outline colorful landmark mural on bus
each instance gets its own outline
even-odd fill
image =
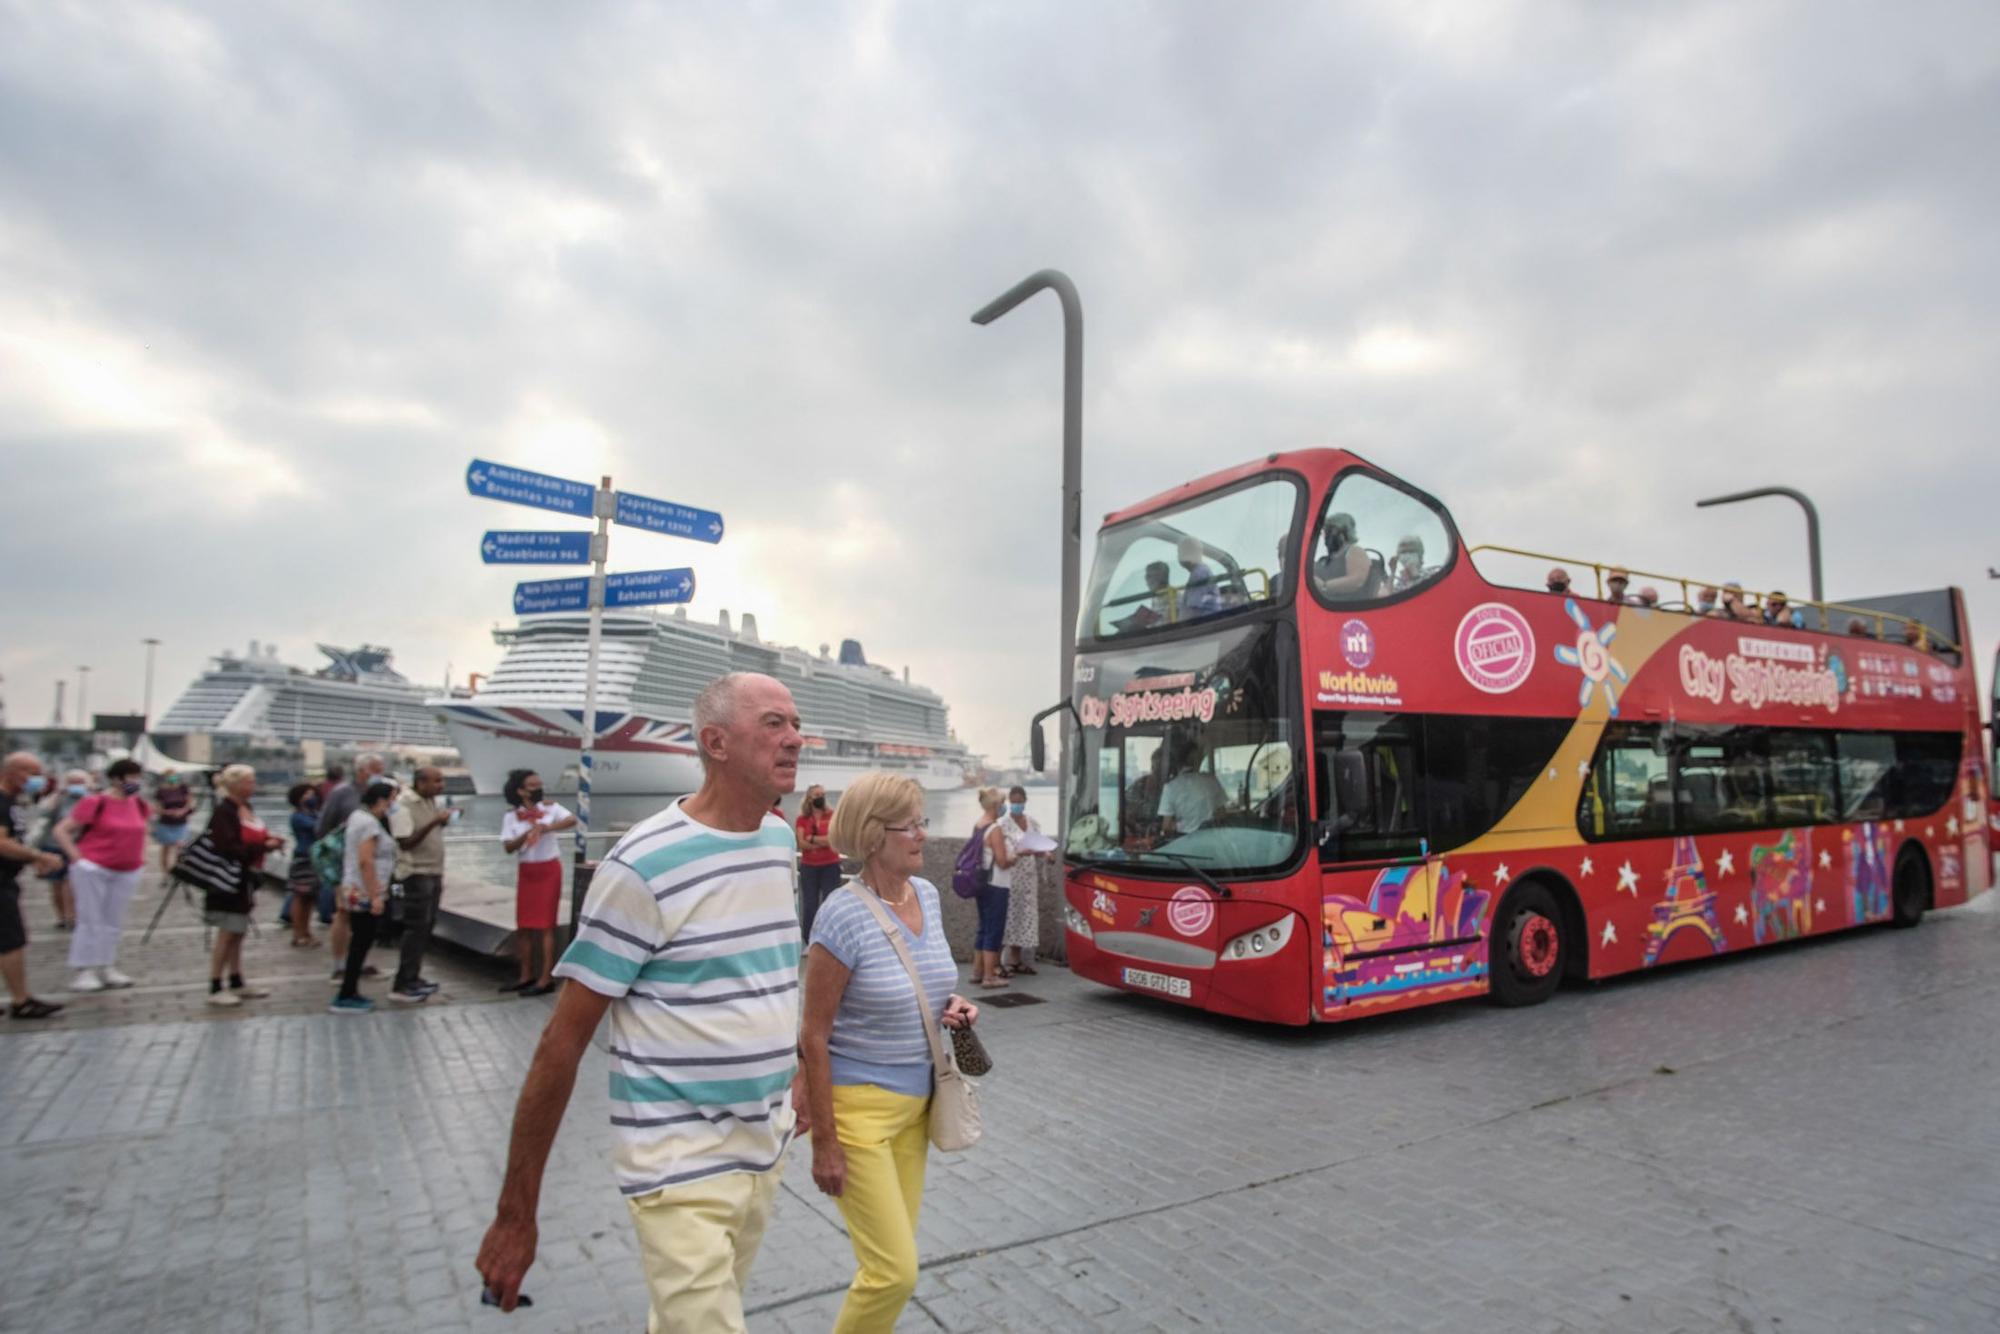
[[[1885,842],[1880,823],[1871,822],[1843,832],[1842,838],[1847,844],[1847,866],[1851,921],[1856,924],[1888,918],[1891,910],[1890,875]]]
[[[1722,953],[1728,948],[1715,910],[1716,894],[1707,887],[1702,859],[1692,837],[1682,835],[1673,841],[1673,863],[1666,873],[1666,896],[1653,906],[1643,963],[1646,968],[1657,964],[1675,935],[1692,934],[1704,939],[1711,953]]]
[[[1385,869],[1376,875],[1365,902],[1339,893],[1323,898],[1323,938],[1327,980],[1324,997],[1328,1004],[1431,987],[1462,986],[1485,978],[1487,959],[1483,931],[1490,893],[1468,883],[1467,877],[1438,861]]]
[[[1786,830],[1776,844],[1752,844],[1750,856],[1752,909],[1755,942],[1759,944],[1794,938],[1812,933],[1815,908],[1812,881],[1813,833],[1810,828]]]

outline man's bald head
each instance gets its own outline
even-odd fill
[[[41,772],[43,767],[39,758],[25,750],[7,754],[0,762],[0,787],[12,794],[18,792],[29,778]]]

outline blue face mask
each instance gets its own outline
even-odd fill
[[[45,776],[38,774],[25,778],[23,789],[24,794],[31,796],[39,795],[47,789],[48,782]]]
[[[1025,813],[1025,802],[1011,802],[1008,808],[1011,813],[1017,815]]]
[[[82,784],[70,784],[66,790],[68,794],[79,798],[88,795],[89,790],[87,786]]]

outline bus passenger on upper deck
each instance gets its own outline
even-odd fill
[[[1227,795],[1217,779],[1200,767],[1204,751],[1200,740],[1189,739],[1179,753],[1180,769],[1161,792],[1158,809],[1164,838],[1193,832],[1210,824],[1227,805]]]
[[[1794,625],[1794,617],[1788,606],[1787,596],[1781,591],[1773,591],[1767,598],[1761,613],[1762,619],[1766,625]]]
[[[1924,647],[1924,637],[1921,624],[1913,620],[1906,620],[1903,624],[1902,638],[1905,645],[1913,647]]]
[[[1313,579],[1321,595],[1332,601],[1364,597],[1373,572],[1368,552],[1359,545],[1356,523],[1351,513],[1336,512],[1328,515],[1321,528],[1326,553],[1313,562]]]
[[[1874,633],[1860,617],[1852,617],[1847,624],[1846,633],[1852,636],[1875,638]]]
[[[1660,595],[1657,589],[1650,585],[1642,586],[1634,598],[1634,605],[1646,608],[1656,608],[1660,600]]]
[[[1190,620],[1212,615],[1222,610],[1221,597],[1210,566],[1202,559],[1203,553],[1200,539],[1191,536],[1181,539],[1176,558],[1189,575],[1181,598],[1181,619]]]
[[[1546,578],[1547,591],[1558,594],[1567,594],[1570,590],[1570,576],[1565,568],[1558,566],[1551,569]]]
[[[1718,590],[1711,586],[1704,586],[1699,592],[1692,614],[1705,617],[1720,615],[1718,604]]]
[[[1616,603],[1625,604],[1632,600],[1626,595],[1630,576],[1624,569],[1615,567],[1606,575],[1607,600]]]
[[[1426,574],[1422,539],[1413,534],[1404,536],[1398,544],[1391,570],[1392,591],[1400,593],[1425,582]]]
[[[1722,614],[1725,618],[1739,621],[1754,622],[1759,619],[1758,614],[1743,603],[1744,592],[1741,584],[1735,581],[1728,581],[1722,586]]]

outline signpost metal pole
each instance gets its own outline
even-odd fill
[[[985,326],[1043,290],[1054,290],[1061,304],[1064,333],[1061,601],[1061,635],[1058,698],[1066,700],[1072,696],[1076,633],[1080,593],[1080,476],[1082,415],[1083,321],[1079,296],[1073,282],[1061,271],[1046,268],[1029,276],[971,316],[974,323]],[[1059,755],[1058,792],[1066,794],[1073,741],[1072,722],[1066,711],[1061,724],[1063,742]]]
[[[591,820],[590,805],[598,673],[608,551],[608,531],[616,500],[610,476],[604,476],[593,501],[597,527],[591,543],[592,569],[588,599],[588,622],[585,694],[580,740],[574,861],[576,873],[581,874],[587,860],[587,842]],[[573,919],[572,932],[578,925]]]

